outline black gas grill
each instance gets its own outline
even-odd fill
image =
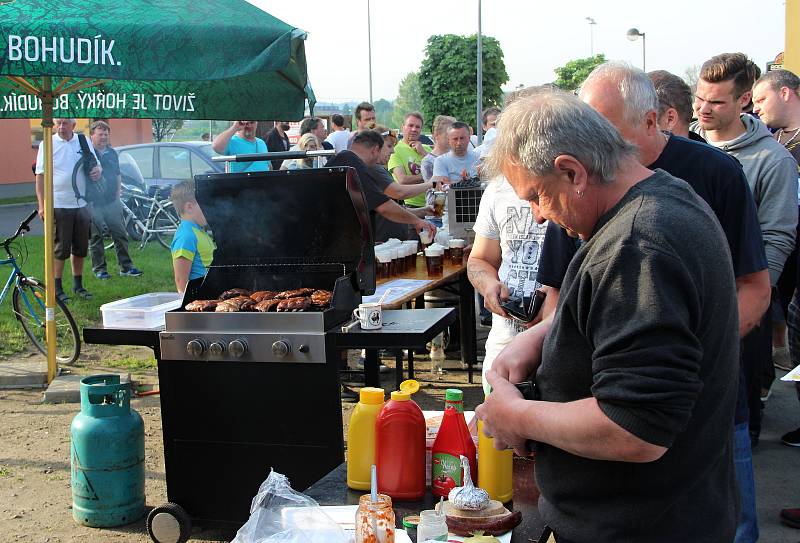
[[[338,370],[340,357],[331,332],[348,320],[363,295],[375,291],[373,242],[363,195],[349,168],[327,168],[292,172],[211,175],[196,177],[197,199],[211,227],[218,248],[205,278],[189,282],[181,309],[166,313],[166,329],[161,333],[159,371],[168,499],[184,508],[193,519],[242,522],[248,517],[250,502],[271,468],[288,475],[294,488],[303,489],[343,462],[343,438]],[[223,291],[234,288],[278,291],[305,287],[333,291],[330,307],[322,311],[274,313],[245,312],[225,313],[184,311],[190,301],[217,298]]]

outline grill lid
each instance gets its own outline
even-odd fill
[[[336,263],[343,265],[345,274],[353,274],[356,289],[366,295],[375,291],[374,249],[368,213],[363,193],[349,168],[321,168],[294,171],[212,174],[196,176],[196,198],[213,232],[217,247],[211,267],[262,264]]]

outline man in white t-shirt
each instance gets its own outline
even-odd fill
[[[487,389],[486,373],[491,367],[495,358],[518,333],[524,330],[523,326],[507,316],[500,303],[510,297],[531,296],[534,290],[540,286],[536,280],[543,241],[547,228],[547,222],[538,225],[532,214],[529,203],[518,198],[509,183],[501,177],[489,183],[482,196],[476,221],[474,225],[475,240],[467,265],[468,276],[472,284],[484,298],[485,307],[492,312],[492,326],[487,339],[483,364],[484,388]]]
[[[75,119],[54,119],[56,133],[52,135],[53,158],[53,201],[55,225],[54,268],[56,295],[64,303],[70,299],[63,290],[62,281],[63,272],[66,260],[70,258],[73,277],[73,293],[84,299],[91,299],[91,294],[83,287],[82,280],[84,259],[87,255],[91,226],[91,217],[85,196],[87,182],[94,182],[100,179],[102,171],[92,146],[91,139],[85,138],[88,148],[94,156],[96,166],[90,172],[91,181],[87,181],[82,165],[77,166],[82,157],[81,145],[78,136],[73,132],[76,124]],[[36,163],[36,192],[40,218],[44,219],[44,161],[43,142],[41,142],[38,151]],[[73,186],[73,173],[75,173],[75,183]]]
[[[332,145],[336,153],[340,152],[347,149],[347,145],[351,135],[350,131],[345,128],[343,115],[338,114],[334,114],[330,116],[332,130],[325,140]]]
[[[480,158],[479,154],[469,148],[469,127],[465,122],[455,121],[447,131],[447,135],[451,150],[447,153],[436,158],[434,163],[433,178],[437,183],[447,184],[469,179],[477,176],[477,166]]]

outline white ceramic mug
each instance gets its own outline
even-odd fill
[[[369,330],[380,329],[382,326],[382,313],[381,304],[375,302],[370,303],[361,303],[353,312],[353,316],[359,320],[360,326],[362,329]]]

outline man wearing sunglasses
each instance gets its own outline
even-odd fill
[[[224,155],[267,153],[268,149],[263,139],[256,137],[257,121],[245,120],[237,120],[227,129],[216,136],[213,141],[212,147],[215,152]],[[259,161],[255,162],[231,162],[230,167],[231,172],[245,172],[267,171],[271,169],[269,161]]]

